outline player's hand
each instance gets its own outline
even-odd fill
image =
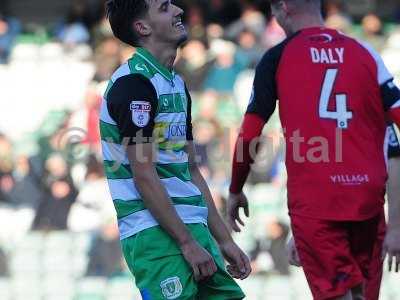
[[[192,268],[194,273],[194,277],[196,281],[201,281],[206,279],[212,276],[217,270],[217,268],[213,258],[208,252],[195,241],[193,240],[181,246],[182,253],[185,259],[189,264]]]
[[[384,260],[387,254],[388,260],[389,272],[392,271],[393,266],[393,262],[394,264],[396,273],[399,272],[400,268],[400,226],[394,227],[389,226],[384,240],[382,258]]]
[[[235,242],[232,241],[219,245],[222,253],[224,257],[228,263],[227,270],[230,274],[234,278],[243,280],[249,276],[251,272],[251,268],[250,261],[248,257],[238,246]]]
[[[301,264],[297,249],[295,243],[294,239],[292,236],[286,247],[287,254],[288,258],[289,264],[297,267],[301,267]]]
[[[245,226],[240,216],[240,208],[243,208],[246,217],[249,217],[249,209],[248,202],[247,198],[243,192],[239,193],[241,194],[234,194],[230,193],[228,200],[227,207],[228,220],[229,224],[234,231],[237,232],[241,232],[240,226],[236,223],[237,221],[240,225]]]

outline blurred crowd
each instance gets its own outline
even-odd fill
[[[134,49],[120,43],[114,38],[103,11],[103,1],[72,0],[70,11],[57,23],[47,28],[49,42],[57,44],[77,61],[88,62],[93,66],[92,76],[86,87],[79,108],[66,106],[63,110],[50,111],[37,128],[28,128],[35,147],[26,147],[18,140],[12,140],[6,131],[0,134],[0,276],[10,276],[7,256],[12,252],[12,245],[31,231],[50,232],[56,231],[85,232],[93,236],[86,274],[92,276],[109,276],[124,271],[119,245],[114,211],[103,173],[98,126],[99,105],[107,82],[114,70],[134,53]],[[224,212],[230,173],[230,161],[237,132],[250,95],[255,66],[266,51],[284,39],[284,33],[267,9],[267,1],[197,0],[174,1],[185,9],[185,17],[190,39],[179,51],[175,69],[184,78],[192,95],[194,135],[201,169],[210,186],[219,210]],[[274,116],[264,132],[265,144],[251,173],[248,189],[253,213],[246,233],[238,238],[251,257],[255,274],[288,276],[290,271],[283,249],[289,234],[285,194],[285,170],[283,162],[282,139],[278,118]],[[370,43],[381,52],[391,70],[396,76],[400,76],[400,4],[391,19],[383,20],[373,10],[362,18],[353,18],[341,1],[325,1],[324,10],[327,25]],[[21,40],[21,35],[27,35],[26,27],[17,19],[0,11],[0,64],[13,64],[13,49]]]

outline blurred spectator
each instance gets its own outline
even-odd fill
[[[222,40],[214,40],[211,44],[211,49],[212,54],[216,57],[216,61],[209,71],[204,84],[204,90],[213,90],[220,93],[228,93],[232,91],[234,84],[239,73],[244,69],[244,65],[238,61],[235,55],[236,53],[236,46],[231,42],[226,41]]]
[[[215,40],[222,39],[224,34],[224,29],[221,25],[214,23],[210,23],[206,28],[206,36],[209,42],[210,43],[211,43]]]
[[[209,0],[207,1],[203,1],[203,3],[207,8],[207,20],[211,23],[217,23],[225,26],[231,23],[236,20],[240,17],[242,8],[238,0]]]
[[[265,50],[261,48],[257,35],[252,31],[245,29],[239,34],[237,39],[237,43],[239,47],[237,50],[237,56],[238,60],[242,62],[241,64],[246,68],[250,68],[254,69],[262,57],[265,52]]]
[[[110,222],[102,228],[101,232],[95,239],[92,244],[91,249],[89,255],[89,262],[88,267],[86,272],[86,276],[99,276],[110,277],[118,274],[123,271],[123,263],[120,243],[119,236],[118,228],[115,222]]]
[[[14,178],[12,176],[12,172],[14,168],[13,161],[12,145],[10,140],[4,135],[0,133],[0,203],[8,203],[12,201],[9,196],[15,184]]]
[[[20,208],[29,208],[35,211],[38,207],[41,200],[44,197],[41,174],[36,174],[32,165],[32,161],[25,155],[19,155],[16,160],[15,165],[13,172],[13,187],[10,191],[8,195],[13,206]]]
[[[349,19],[342,15],[338,14],[332,14],[327,17],[325,22],[327,27],[340,31],[346,34],[350,34],[352,29],[352,24],[349,20]]]
[[[45,163],[46,174],[44,179],[45,189],[45,194],[40,203],[33,223],[33,230],[67,230],[67,220],[70,209],[77,196],[77,191],[70,176],[67,164],[63,157],[55,153],[54,155],[50,156]]]
[[[260,38],[265,30],[266,22],[265,16],[259,11],[254,3],[247,3],[244,7],[241,15],[239,19],[230,24],[226,30],[225,34],[226,38],[230,40],[235,40],[243,32],[252,32],[255,36],[256,40]]]
[[[339,15],[344,17],[350,20],[350,18],[347,13],[346,15],[345,8],[345,1],[341,0],[327,0],[323,2],[323,9],[325,13],[326,18],[328,18],[335,15]]]
[[[99,153],[100,140],[99,125],[99,117],[102,97],[99,93],[98,84],[92,82],[88,87],[85,93],[82,107],[78,109],[72,114],[68,123],[69,128],[80,128],[85,132],[85,136],[83,138],[82,143],[88,146],[90,150],[96,153]]]
[[[9,275],[8,260],[6,255],[0,246],[0,278],[3,277],[8,277]]]
[[[324,2],[324,9],[326,16],[326,26],[330,28],[338,30],[347,34],[351,33],[352,20],[345,12],[344,1],[338,0],[330,0]]]
[[[93,48],[95,49],[100,46],[101,43],[105,40],[109,38],[112,38],[113,36],[112,30],[109,22],[105,15],[100,20],[98,24],[93,28],[92,39]]]
[[[384,49],[386,39],[384,35],[382,22],[379,17],[375,14],[372,13],[364,16],[361,23],[362,27],[362,31],[359,37],[362,40],[368,42],[372,46],[378,51],[380,52]]]
[[[13,44],[16,38],[21,31],[21,27],[20,23],[17,19],[10,17],[5,16],[0,10],[0,64],[4,64],[7,63],[10,55]]]
[[[122,46],[114,37],[110,37],[103,40],[95,50],[94,61],[96,68],[96,72],[93,79],[96,82],[108,81],[111,76],[116,69],[121,63],[121,56]]]
[[[211,164],[210,154],[217,146],[218,127],[218,123],[215,119],[213,120],[198,119],[194,121],[194,131],[196,151],[198,156],[198,164],[203,176],[206,180],[212,178],[213,173],[212,162]]]
[[[201,39],[205,37],[206,35],[206,31],[205,27],[206,27],[205,21],[204,10],[202,9],[200,5],[191,5],[185,13],[190,36],[194,39]]]
[[[190,40],[181,51],[180,57],[175,66],[176,71],[183,77],[186,83],[189,90],[195,92],[200,92],[204,84],[205,79],[213,63],[207,51],[206,46],[201,40]]]
[[[250,256],[252,263],[253,271],[255,273],[268,271],[268,264],[263,263],[259,259],[263,260],[263,258],[265,262],[266,257],[262,254],[268,254],[272,260],[273,264],[272,270],[276,272],[281,275],[289,275],[289,265],[285,249],[286,249],[286,243],[289,231],[289,227],[287,225],[276,220],[272,220],[266,224],[266,232],[264,236],[256,240],[256,244],[253,250],[251,251]]]
[[[86,43],[90,42],[89,23],[90,23],[88,15],[87,5],[86,1],[78,0],[74,0],[65,21],[60,25],[56,32],[58,39],[64,44],[69,47],[72,47],[79,44]]]
[[[84,183],[80,188],[79,193],[76,200],[72,206],[68,219],[68,228],[75,232],[79,232],[99,230],[104,221],[114,220],[115,216],[115,212],[112,200],[109,195],[107,186],[104,175],[102,162],[98,161],[94,155],[90,155],[87,166],[87,170]]]

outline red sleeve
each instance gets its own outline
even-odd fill
[[[261,135],[265,122],[262,117],[257,114],[251,113],[246,113],[236,144],[234,154],[232,166],[232,175],[231,184],[229,189],[231,193],[236,194],[241,192],[250,171],[250,165],[254,162],[254,158],[257,150],[258,138]]]
[[[398,108],[393,108],[389,111],[389,115],[392,121],[400,128],[400,107],[396,107]]]

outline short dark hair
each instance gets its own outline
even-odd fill
[[[133,27],[133,22],[139,18],[145,16],[148,11],[149,7],[148,3],[144,0],[107,0],[106,5],[106,15],[109,20],[114,36],[119,39],[123,42],[130,45],[135,47],[140,46],[140,37]]]

